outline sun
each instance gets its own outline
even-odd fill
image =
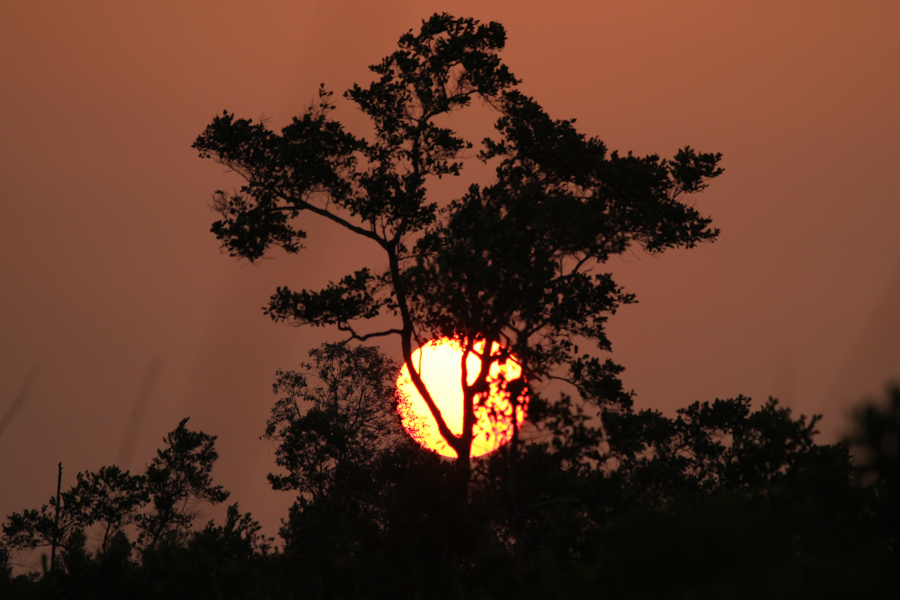
[[[413,352],[412,361],[453,435],[461,435],[463,426],[462,360],[465,348],[459,342],[448,337],[428,342]],[[509,442],[513,434],[513,407],[505,384],[522,376],[522,366],[511,356],[503,361],[495,362],[491,367],[487,381],[490,389],[485,400],[483,393],[476,401],[476,415],[471,452],[472,457],[482,456]],[[456,458],[457,454],[440,433],[436,421],[410,377],[408,368],[404,364],[397,381],[400,399],[398,408],[404,428],[421,445],[445,457]],[[474,343],[474,351],[466,358],[467,380],[470,385],[476,381],[481,364],[479,355],[484,353],[485,342]],[[520,427],[526,417],[528,397],[524,390],[517,398],[516,425]],[[495,342],[491,350],[491,356],[499,356],[503,348]]]

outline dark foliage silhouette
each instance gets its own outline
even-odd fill
[[[866,596],[896,589],[898,568],[895,533],[885,526],[887,483],[897,472],[876,457],[887,447],[877,432],[896,426],[895,413],[882,407],[867,407],[856,445],[874,459],[864,465],[877,465],[878,479],[860,482],[845,444],[819,445],[814,441],[817,418],[795,417],[773,399],[754,410],[747,397],[692,404],[671,417],[649,410],[618,413],[600,429],[596,407],[565,396],[551,403],[535,395],[529,424],[515,450],[509,445],[473,463],[468,503],[461,505],[445,492],[456,484],[454,464],[426,451],[400,432],[390,384],[395,367],[376,349],[329,344],[312,352],[313,360],[296,371],[281,372],[275,387],[277,397],[264,436],[274,444],[280,473],[269,478],[275,489],[298,495],[280,531],[284,546],[274,553],[251,516],[230,505],[224,523],[190,527],[151,543],[140,537],[139,515],[161,512],[150,499],[145,478],[107,467],[96,473],[82,473],[63,499],[60,566],[38,578],[10,578],[9,551],[45,544],[52,534],[48,508],[12,514],[6,521],[0,555],[0,591],[10,598],[104,597],[315,598],[358,597],[539,598],[563,596],[577,598],[795,598],[813,594]],[[184,473],[203,474],[181,489],[217,490],[212,499],[226,495],[208,476],[212,436],[187,430],[183,421],[169,437],[151,467],[170,455],[186,456]]]
[[[871,486],[874,497],[873,501],[876,518],[880,526],[889,536],[891,546],[895,552],[900,552],[900,387],[894,387],[888,390],[886,401],[870,402],[856,410],[854,417],[855,429],[847,440],[859,458],[859,469],[857,475],[862,484]]]
[[[282,395],[274,406],[263,437],[276,443],[276,464],[288,471],[286,475],[268,475],[274,490],[296,490],[303,499],[313,501],[330,493],[338,486],[348,491],[363,484],[379,450],[399,443],[403,436],[395,413],[396,406],[394,380],[398,367],[375,348],[365,347],[350,348],[345,344],[327,344],[311,352],[313,364],[302,364],[299,371],[278,371],[274,391]]]
[[[197,515],[192,509],[192,503],[207,501],[213,504],[223,502],[230,494],[222,488],[212,484],[211,475],[212,466],[218,457],[214,447],[215,437],[204,433],[191,431],[184,426],[188,419],[184,419],[165,439],[166,445],[151,462],[145,474],[145,489],[153,509],[138,516],[139,541],[145,546],[152,547],[163,541],[175,541],[187,535]]]
[[[237,503],[229,506],[225,523],[219,527],[212,520],[202,529],[196,528],[201,503],[219,504],[230,494],[212,481],[211,470],[218,457],[214,436],[187,428],[185,419],[163,439],[165,443],[141,475],[133,475],[115,466],[104,466],[96,472],[78,472],[75,485],[60,495],[58,523],[55,518],[56,498],[52,497],[46,506],[9,514],[4,525],[0,554],[0,589],[26,597],[131,597],[162,598],[181,597],[180,588],[191,577],[226,577],[226,572],[235,571],[231,578],[247,575],[245,568],[268,554],[269,544],[249,514],[240,514]],[[49,547],[55,543],[61,548],[61,561],[36,584],[26,576],[10,579],[13,554]],[[178,572],[182,560],[200,561],[184,573]]]
[[[358,341],[384,336],[399,336],[402,355],[446,442],[456,451],[463,480],[468,475],[476,407],[493,363],[506,358],[474,350],[475,342],[498,343],[519,357],[527,380],[560,377],[576,385],[581,396],[614,409],[627,408],[631,400],[618,381],[619,365],[583,352],[578,345],[609,351],[604,321],[620,305],[634,300],[600,269],[605,261],[635,244],[652,253],[713,240],[719,232],[682,197],[700,191],[721,172],[720,155],[699,153],[686,146],[670,160],[609,152],[601,141],[578,132],[572,120],[552,120],[536,101],[516,89],[519,82],[498,57],[506,38],[501,25],[437,14],[399,39],[398,50],[371,68],[376,78],[368,87],[354,86],[343,95],[371,119],[375,132],[371,140],[356,136],[332,118],[331,93],[321,88],[318,103],[277,133],[265,126],[227,113],[215,118],[193,144],[202,157],[214,159],[240,175],[246,182],[236,193],[216,192],[214,204],[222,218],[211,227],[225,251],[255,261],[274,245],[292,254],[301,250],[306,216],[311,214],[331,221],[380,248],[383,272],[364,267],[319,291],[278,289],[265,310],[273,319],[298,324],[331,325]],[[461,435],[452,434],[411,361],[413,344],[445,336],[456,337],[470,353],[478,354],[481,366],[474,383],[464,382],[464,421]],[[484,140],[479,150],[446,126],[450,116],[478,102],[497,112],[495,136]],[[486,185],[473,183],[462,197],[441,204],[428,194],[438,178],[460,176],[468,158],[495,168],[496,181]],[[394,320],[393,327],[366,329],[366,322],[381,317]]]

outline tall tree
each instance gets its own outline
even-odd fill
[[[467,478],[477,405],[484,400],[491,366],[514,352],[523,366],[523,379],[506,383],[514,390],[523,388],[526,379],[560,377],[574,383],[584,397],[614,410],[630,404],[618,380],[619,365],[580,350],[579,342],[608,352],[605,321],[620,305],[634,300],[600,269],[609,258],[636,244],[653,253],[715,239],[718,231],[682,198],[706,187],[708,180],[721,174],[720,154],[703,154],[686,147],[669,160],[609,152],[600,140],[577,132],[573,120],[552,120],[536,101],[517,90],[518,81],[498,57],[507,37],[501,25],[437,14],[400,38],[397,50],[371,68],[376,79],[366,87],[355,85],[343,95],[371,119],[375,134],[368,140],[351,133],[332,117],[331,93],[321,87],[318,103],[278,132],[226,112],[215,118],[193,144],[202,157],[215,159],[246,180],[237,193],[215,192],[214,203],[222,218],[211,227],[225,251],[255,261],[274,245],[296,254],[306,236],[300,220],[311,212],[378,246],[387,269],[377,273],[366,266],[318,291],[278,288],[265,311],[276,321],[336,327],[358,341],[395,334],[413,381]],[[412,361],[413,346],[443,335],[457,338],[464,347],[463,369],[470,354],[478,354],[481,365],[472,384],[463,377],[464,419],[462,434],[453,434]],[[472,184],[461,198],[440,205],[427,192],[437,178],[460,175],[473,145],[447,126],[449,117],[478,100],[498,112],[494,137],[485,139],[475,157],[496,170],[496,181],[489,185]],[[384,329],[364,329],[366,320],[389,315],[397,323]]]

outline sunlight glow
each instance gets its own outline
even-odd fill
[[[462,363],[464,348],[458,341],[449,338],[433,339],[412,353],[413,362],[453,435],[461,435],[463,427]],[[495,362],[491,367],[487,380],[490,390],[488,394],[481,394],[476,398],[475,409],[477,420],[474,427],[471,457],[481,456],[495,450],[512,439],[513,431],[512,415],[513,408],[506,385],[522,376],[522,366],[511,356],[502,362]],[[454,458],[458,455],[440,434],[436,420],[410,378],[408,368],[404,364],[397,381],[401,399],[398,408],[404,428],[421,445],[443,456]],[[481,365],[480,355],[484,352],[485,342],[476,342],[466,360],[467,382],[470,386],[476,381]],[[520,427],[527,413],[527,389],[519,395],[516,410],[516,424]],[[499,356],[502,352],[502,347],[494,343],[490,355]]]

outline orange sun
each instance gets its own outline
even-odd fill
[[[458,341],[448,338],[430,341],[412,353],[412,361],[453,435],[461,435],[463,427],[462,361],[464,348]],[[492,452],[510,440],[513,434],[512,413],[513,409],[506,383],[522,377],[522,366],[511,356],[502,361],[492,363],[487,381],[490,389],[486,399],[483,394],[476,398],[475,409],[477,420],[474,426],[471,456],[476,457]],[[454,458],[458,455],[439,432],[437,422],[410,377],[408,368],[405,363],[396,382],[400,393],[399,411],[404,428],[421,445],[443,456]],[[481,365],[480,354],[484,352],[485,342],[476,342],[466,360],[467,382],[470,386],[476,381]],[[518,397],[516,412],[516,425],[520,427],[527,413],[527,395],[524,391]],[[491,349],[491,356],[499,356],[503,348],[495,342]]]

